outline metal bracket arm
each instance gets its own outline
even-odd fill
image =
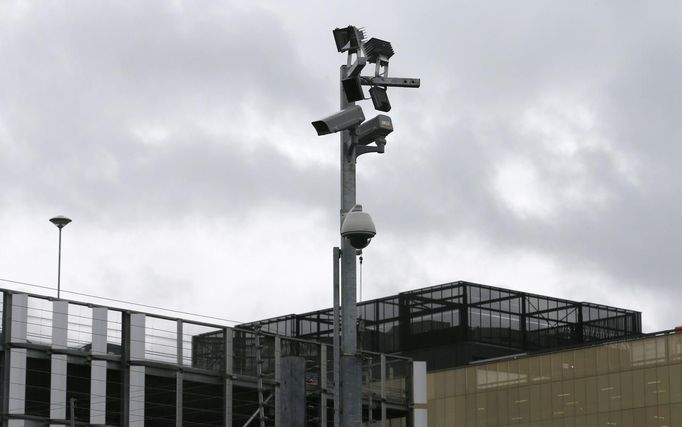
[[[361,71],[366,65],[367,61],[365,57],[358,57],[356,61],[350,67],[347,72],[347,77],[350,78],[354,78],[359,76]]]
[[[399,87],[412,88],[420,88],[420,78],[385,77],[367,76],[361,76],[360,79],[362,85],[369,86]]]
[[[372,146],[356,144],[350,146],[349,151],[351,157],[355,159],[363,154],[374,152],[381,154],[385,152],[385,143],[383,144],[377,144],[376,146]]]

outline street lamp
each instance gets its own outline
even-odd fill
[[[352,243],[359,243],[343,231],[347,219],[360,218],[361,208],[356,203],[356,160],[360,155],[372,152],[384,154],[387,135],[393,131],[392,120],[387,116],[381,115],[366,121],[361,108],[353,103],[365,99],[362,86],[372,86],[370,93],[376,110],[387,112],[391,108],[386,92],[387,87],[405,87],[416,88],[420,86],[420,80],[416,78],[388,78],[388,60],[394,53],[390,42],[373,38],[366,42],[364,30],[350,26],[333,30],[337,51],[347,53],[347,63],[340,68],[340,111],[326,118],[312,123],[320,136],[340,132],[340,176],[341,198],[340,221],[342,235],[340,248],[334,248],[335,275],[334,301],[335,382],[338,388],[338,372],[342,376],[340,396],[342,404],[338,404],[339,393],[335,391],[335,425],[339,426],[339,405],[341,409],[340,426],[360,427],[362,405],[361,366],[357,349],[357,308],[356,249]],[[339,339],[338,316],[338,262],[341,258],[341,328],[342,354],[339,368],[337,348]],[[374,76],[362,76],[361,72],[368,61],[376,64]],[[370,238],[362,239],[366,247]],[[372,237],[375,233],[372,222],[371,231]]]
[[[69,224],[72,220],[62,215],[51,218],[50,220],[59,230],[59,238],[58,261],[58,273],[57,294],[57,298],[60,299],[60,284],[61,262],[61,250],[62,232],[62,228]]]

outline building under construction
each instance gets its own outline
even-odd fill
[[[329,343],[276,335],[257,327],[235,328],[79,302],[62,300],[1,289],[2,307],[0,366],[2,424],[8,426],[74,425],[79,426],[295,426],[332,426],[334,413],[333,352]],[[363,352],[363,412],[366,422],[385,421],[385,426],[413,426],[413,363],[403,356]],[[425,388],[425,371],[420,388]]]

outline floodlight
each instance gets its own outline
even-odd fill
[[[360,101],[365,99],[364,93],[361,82],[360,75],[355,77],[350,77],[342,79],[342,84],[345,95],[348,103],[353,102]]]
[[[389,58],[394,55],[394,51],[390,42],[375,38],[372,38],[363,44],[367,58],[370,63],[376,63],[379,61],[388,62]]]
[[[349,26],[344,28],[337,28],[333,30],[333,34],[338,52],[342,52],[349,51],[353,53],[357,52],[360,48],[365,37],[364,31],[354,26]]]
[[[373,86],[375,87],[370,88],[369,92],[375,109],[379,111],[388,112],[391,110],[391,105],[387,95],[387,89],[377,86]]]

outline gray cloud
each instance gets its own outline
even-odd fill
[[[465,234],[493,244],[498,252],[544,253],[569,271],[575,269],[627,285],[630,292],[665,291],[681,297],[675,284],[682,232],[675,222],[680,215],[680,111],[682,63],[677,4],[665,1],[649,7],[633,2],[550,4],[541,2],[480,4],[437,2],[419,8],[397,5],[388,13],[382,5],[360,3],[365,15],[384,18],[367,24],[370,35],[391,39],[397,51],[390,68],[395,75],[422,77],[420,90],[390,90],[395,128],[384,155],[359,158],[358,199],[371,208],[383,237],[414,246],[448,244],[446,239]],[[0,192],[0,201],[34,210],[64,209],[107,227],[123,216],[138,228],[161,217],[234,221],[251,214],[273,212],[273,206],[328,213],[322,223],[328,235],[336,233],[337,180],[336,157],[336,137],[315,138],[308,122],[337,109],[336,77],[343,57],[334,51],[329,30],[356,18],[349,12],[308,3],[295,12],[289,5],[243,6],[232,3],[193,5],[182,2],[111,3],[76,2],[68,9],[55,1],[27,8],[0,11],[0,95],[0,180],[8,184]],[[387,270],[385,281],[410,281],[408,267],[391,270],[391,260],[377,259]],[[673,322],[673,316],[653,312],[659,326]],[[418,257],[396,260],[407,266],[421,262]],[[327,271],[311,266],[321,281]],[[150,273],[149,282],[163,280]]]

